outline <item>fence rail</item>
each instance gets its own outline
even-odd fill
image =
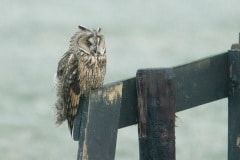
[[[79,141],[78,160],[97,160],[101,159],[108,160],[113,160],[115,156],[117,133],[118,129],[129,126],[134,124],[138,124],[140,157],[140,160],[172,160],[176,159],[175,150],[175,112],[182,111],[203,104],[224,98],[228,98],[228,160],[233,160],[240,159],[240,69],[240,44],[233,44],[230,51],[180,66],[168,68],[164,68],[144,69],[138,70],[136,77],[106,85],[99,89],[91,92],[89,96],[84,99],[74,121],[73,139]]]

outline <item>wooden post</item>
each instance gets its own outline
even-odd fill
[[[123,128],[138,123],[139,129],[139,138],[140,160],[175,160],[175,112],[193,108],[193,107],[220,99],[228,97],[229,101],[228,108],[228,160],[240,160],[240,43],[232,45],[231,51],[177,67],[166,69],[158,69],[138,70],[137,77],[104,86],[98,90],[92,91],[89,97],[85,97],[81,102],[80,108],[74,120],[73,139],[79,141],[78,160],[93,160],[98,159],[113,160],[115,155],[117,132],[118,128]]]
[[[138,123],[139,131],[139,140],[140,160],[175,160],[175,98],[176,100],[174,74],[172,69],[151,69],[147,70],[139,70],[137,73],[137,85],[138,107],[138,115],[139,125]]]
[[[74,126],[80,126],[80,128],[75,128],[73,132],[74,139],[77,140],[79,139],[78,160],[98,160],[102,159],[107,160],[114,160],[118,128],[119,124],[119,119],[121,103],[122,91],[122,82],[118,83],[95,90],[90,93],[89,98],[84,100],[82,107],[79,111],[83,113],[78,114],[73,123],[82,123],[80,124],[74,124]]]
[[[240,45],[238,44],[234,44],[229,52],[229,82],[228,111],[228,160],[240,160]]]

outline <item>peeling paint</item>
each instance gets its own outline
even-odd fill
[[[236,143],[236,145],[239,149],[240,147],[240,134],[237,138]]]
[[[116,103],[116,102],[120,96],[121,98],[122,96],[122,84],[121,84],[107,88],[105,92],[103,93],[103,97],[107,105],[110,105]]]
[[[86,140],[84,141],[83,150],[83,160],[88,160],[88,156],[87,149]]]
[[[96,101],[101,101],[103,98],[103,102],[104,101],[106,105],[111,105],[117,102],[118,99],[122,97],[122,83],[118,83],[118,84],[110,86],[106,86],[97,90],[93,91],[90,95],[90,99],[92,99]]]

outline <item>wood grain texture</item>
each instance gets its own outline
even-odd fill
[[[88,100],[84,100],[89,102],[82,107],[81,114],[78,118],[81,118],[75,120],[76,124],[80,119],[80,127],[78,127],[78,131],[74,131],[75,140],[79,140],[78,159],[81,160],[95,160],[100,159],[109,160],[113,160],[115,155],[115,151],[117,136],[121,103],[122,95],[122,82],[116,83],[111,85],[111,86],[92,91],[90,95]]]
[[[140,160],[175,160],[175,112],[176,100],[175,77],[172,69],[150,69],[146,70],[138,70],[137,75],[137,84],[138,106],[138,117],[139,122],[138,124],[139,132],[139,146]]]
[[[228,160],[239,160],[240,158],[240,47],[239,50],[234,50],[230,51],[229,56],[229,93],[228,100],[229,98],[228,105]]]

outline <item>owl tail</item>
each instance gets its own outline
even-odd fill
[[[72,135],[73,129],[73,119],[68,119],[68,127],[70,131],[71,136]]]
[[[61,125],[66,119],[66,115],[63,103],[63,99],[62,98],[58,98],[58,99],[55,104],[55,109],[56,119],[56,123],[57,125]]]
[[[54,88],[56,89],[57,95],[57,101],[55,103],[55,109],[56,119],[56,123],[57,125],[61,125],[66,119],[66,111],[64,107],[64,102],[62,94],[62,87],[63,85],[59,79],[58,80],[57,74],[55,74],[54,79]]]

